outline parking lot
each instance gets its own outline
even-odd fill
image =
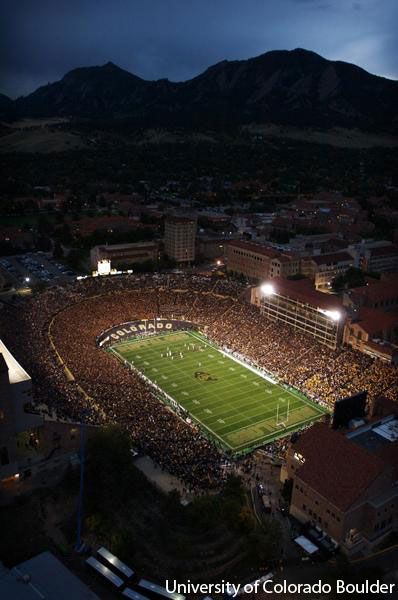
[[[54,282],[66,281],[75,278],[75,274],[70,269],[53,258],[52,253],[37,252],[32,252],[21,255],[9,256],[0,258],[0,267],[5,274],[7,274],[12,283],[15,288],[25,287],[29,287],[40,282],[50,283]]]

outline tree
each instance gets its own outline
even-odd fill
[[[366,284],[366,277],[364,272],[357,268],[351,267],[343,274],[339,275],[333,279],[332,283],[332,287],[334,291],[340,291],[344,289],[349,289],[355,287],[360,287]]]
[[[100,430],[89,439],[87,457],[87,487],[91,514],[97,514],[102,515],[113,514],[114,510],[122,504],[132,491],[133,487],[132,481],[133,469],[130,450],[131,444],[127,431],[117,426],[108,426]]]
[[[53,257],[58,260],[63,258],[64,254],[63,249],[61,243],[57,240],[54,245],[53,252]]]

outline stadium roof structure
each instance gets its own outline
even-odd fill
[[[0,353],[3,357],[8,369],[9,380],[11,384],[19,383],[30,380],[31,378],[14,357],[2,341],[0,338]],[[4,362],[3,365],[4,368]]]
[[[50,552],[44,552],[20,564],[10,570],[1,570],[0,575],[0,598],[16,600],[37,600],[42,597],[48,600],[99,600],[98,596],[91,591],[87,586],[70,571]]]
[[[294,450],[304,456],[305,462],[297,470],[297,476],[313,489],[342,511],[346,511],[384,471],[385,461],[380,457],[373,454],[341,433],[333,430],[326,423],[316,423],[308,430],[302,434],[294,445]]]

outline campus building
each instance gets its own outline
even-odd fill
[[[292,481],[292,494],[289,513],[304,524],[315,526],[338,543],[343,551],[350,555],[372,552],[385,538],[398,529],[398,488],[396,484],[398,473],[398,418],[396,413],[369,420],[356,429],[346,432],[331,429],[327,423],[317,423],[291,442],[287,455],[282,477]]]
[[[336,252],[338,253],[323,254],[306,257],[301,259],[301,270],[302,274],[308,277],[313,281],[317,290],[326,290],[330,289],[332,282],[336,277],[345,273],[350,267],[354,266],[354,258],[347,252]]]
[[[333,349],[337,347],[343,339],[344,325],[347,317],[345,309],[339,299],[333,296],[314,290],[312,283],[309,279],[291,280],[277,278],[272,280],[265,281],[261,286],[253,287],[251,291],[251,302],[256,305],[267,319],[284,323],[313,337],[319,342]]]
[[[235,274],[242,275],[250,280],[255,281],[278,277],[287,277],[299,273],[300,269],[300,258],[292,254],[279,251],[265,245],[249,241],[240,241],[236,240],[229,243],[226,249],[226,258],[228,271]]]
[[[32,391],[31,378],[12,355],[0,339],[0,488],[2,482],[19,477],[22,451],[32,442],[30,434],[43,424],[43,417],[31,411],[31,397]]]
[[[398,364],[398,274],[383,275],[380,281],[370,281],[367,285],[349,290],[344,295],[344,303],[349,309],[352,316],[346,326],[344,341],[354,348],[369,355],[387,362]]]
[[[150,241],[148,242],[140,242],[128,244],[98,245],[92,248],[90,252],[90,256],[91,266],[93,270],[97,270],[98,262],[103,260],[110,261],[113,267],[143,263],[150,261],[157,262],[159,254],[159,243]]]
[[[349,246],[348,250],[355,260],[355,266],[356,266],[367,272],[384,273],[392,273],[398,271],[398,245],[385,240],[362,240],[361,243]]]
[[[167,256],[179,263],[189,263],[195,261],[195,247],[197,224],[196,218],[177,216],[168,216],[165,222],[164,243],[164,250]]]

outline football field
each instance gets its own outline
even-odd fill
[[[258,371],[235,360],[211,344],[196,332],[180,331],[161,335],[131,339],[113,346],[109,350],[123,362],[131,365],[165,393],[171,405],[178,404],[197,424],[223,447],[235,453],[246,451],[295,431],[304,425],[320,418],[325,412],[322,408],[293,390],[289,390],[267,378]]]

